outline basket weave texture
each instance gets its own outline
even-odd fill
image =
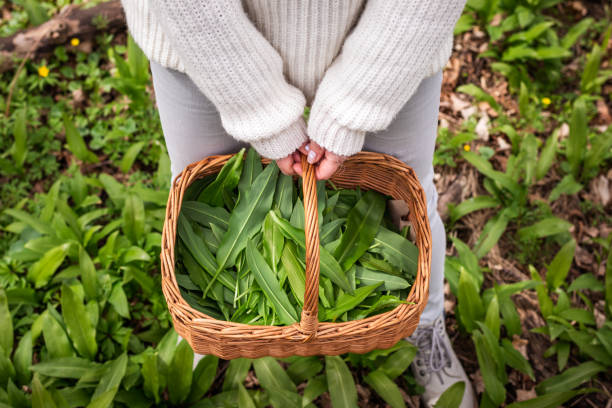
[[[319,322],[317,318],[319,279],[319,244],[315,169],[303,160],[304,176],[303,184],[305,213],[306,255],[306,289],[300,322],[289,326],[273,326],[253,325],[217,320],[193,308],[182,298],[175,276],[175,250],[177,223],[185,191],[194,180],[218,173],[232,155],[210,156],[187,166],[175,180],[170,192],[162,235],[161,263],[162,287],[173,321],[175,330],[190,344],[196,354],[212,354],[224,359],[246,358],[324,355],[336,355],[346,353],[365,353],[372,350],[389,348],[402,338],[410,335],[417,327],[420,315],[425,307],[428,296],[431,256],[431,235],[424,192],[412,168],[394,157],[380,153],[360,152],[346,160],[331,180],[337,187],[371,189],[406,202],[410,210],[409,217],[415,236],[415,243],[418,248],[417,274],[407,299],[408,304],[402,304],[389,311],[363,319],[339,323]],[[263,159],[264,165],[270,161]]]

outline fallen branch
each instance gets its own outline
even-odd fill
[[[14,67],[15,59],[32,58],[39,58],[52,52],[55,46],[66,43],[72,38],[77,36],[81,41],[92,37],[101,30],[111,32],[125,29],[125,16],[119,0],[111,0],[87,9],[74,5],[69,5],[48,21],[38,26],[21,31],[11,36],[0,39],[0,72],[4,72]]]

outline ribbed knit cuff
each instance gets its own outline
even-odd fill
[[[326,112],[313,110],[310,116],[308,126],[308,134],[309,138],[328,150],[338,155],[349,156],[361,151],[364,143],[366,132],[364,131],[350,129],[341,125]]]
[[[306,125],[302,116],[286,129],[268,138],[260,139],[252,141],[251,144],[259,154],[272,160],[276,160],[286,157],[297,149],[308,140],[306,132]]]

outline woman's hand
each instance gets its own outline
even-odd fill
[[[287,156],[283,158],[276,160],[278,166],[282,173],[292,176],[293,175],[300,175],[300,177],[302,173],[301,168],[301,156],[300,152],[305,155],[309,154],[305,147],[310,143],[307,141],[295,151]]]
[[[307,155],[307,159],[310,164],[316,165],[315,172],[316,178],[319,180],[329,179],[347,158],[347,156],[341,156],[327,150],[312,140],[298,149],[303,153]],[[294,159],[294,169],[297,174],[302,175],[302,167],[299,153],[297,151],[293,153]]]

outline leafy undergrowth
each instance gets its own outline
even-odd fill
[[[77,41],[56,48],[46,60],[27,62],[16,80],[8,115],[0,114],[0,226],[0,406],[126,406],[335,406],[418,406],[419,389],[407,368],[416,351],[408,343],[362,356],[221,361],[209,355],[191,372],[192,351],[183,341],[178,347],[160,286],[159,267],[160,240],[170,179],[169,163],[154,103],[146,59],[126,35],[99,34],[92,45]],[[440,206],[447,230],[447,326],[457,353],[473,381],[482,406],[551,407],[562,405],[580,407],[605,406],[612,396],[612,267],[610,262],[612,127],[611,109],[612,84],[610,11],[597,2],[517,1],[470,1],[456,29],[456,47],[445,73],[441,105],[441,125],[435,159]],[[26,0],[22,6],[1,6],[21,19],[0,24],[6,35],[40,17],[40,12]],[[2,73],[0,112],[5,112],[14,70]],[[454,386],[447,395],[447,402],[462,389]],[[49,14],[56,6],[41,2]]]

